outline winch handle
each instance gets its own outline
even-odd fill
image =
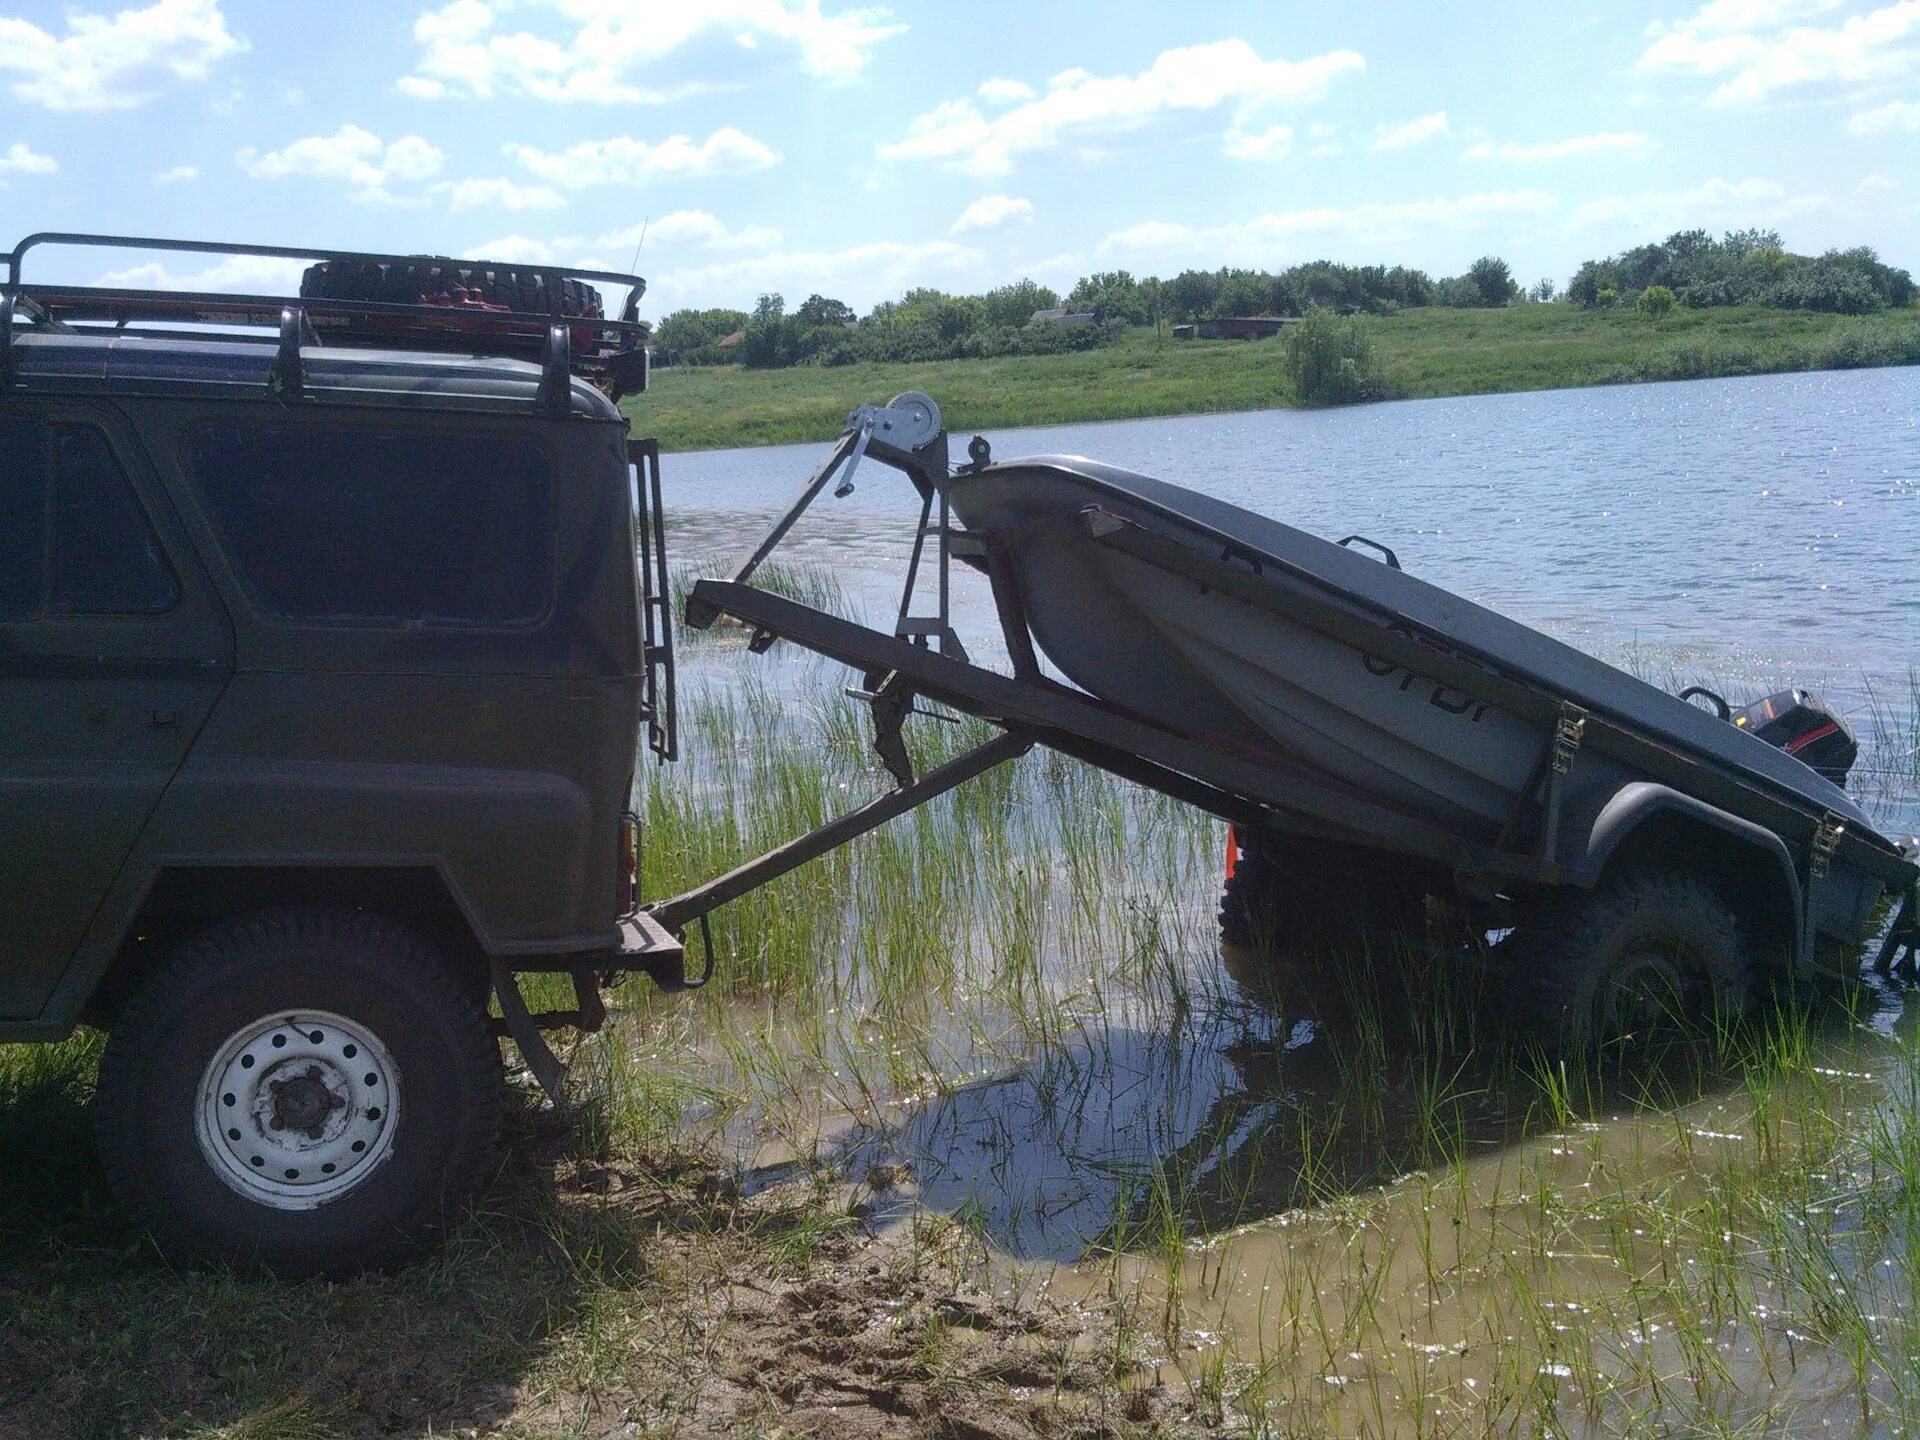
[[[1728,702],[1716,692],[1704,686],[1694,684],[1678,692],[1678,698],[1689,702],[1695,697],[1703,697],[1711,701],[1719,720],[1731,722],[1732,711]]]

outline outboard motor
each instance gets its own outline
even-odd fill
[[[1797,758],[1837,785],[1843,785],[1859,751],[1857,737],[1846,719],[1811,692],[1795,688],[1775,693],[1731,712],[1728,718],[1737,727],[1745,729]]]

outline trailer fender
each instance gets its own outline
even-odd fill
[[[1735,907],[1755,943],[1782,956],[1790,968],[1798,968],[1806,953],[1805,908],[1799,875],[1784,841],[1772,831],[1666,786],[1645,781],[1623,784],[1600,810],[1591,827],[1584,856],[1575,864],[1570,879],[1586,888],[1597,886],[1613,861],[1630,857],[1697,874],[1713,883]]]

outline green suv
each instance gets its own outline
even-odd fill
[[[623,967],[678,981],[680,946],[636,906],[630,793],[643,731],[665,756],[673,746],[656,449],[630,439],[613,399],[646,380],[638,278],[411,258],[72,236],[32,236],[12,253],[0,295],[0,1041],[57,1041],[85,1022],[108,1032],[95,1106],[101,1153],[117,1194],[168,1255],[183,1259],[256,1259],[287,1273],[339,1272],[395,1258],[433,1233],[488,1173],[505,1094],[499,1036],[512,1035],[543,1082],[557,1078],[542,1026],[599,1021],[598,977]],[[29,251],[47,245],[202,250],[312,260],[302,300],[31,284],[21,273]],[[529,1016],[514,975],[528,970],[571,974],[579,1008]],[[631,285],[624,319],[606,320],[586,279]]]

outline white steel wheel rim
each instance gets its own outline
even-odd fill
[[[204,1070],[196,1103],[196,1135],[205,1158],[224,1182],[247,1199],[280,1210],[306,1210],[331,1202],[365,1182],[391,1154],[401,1101],[399,1072],[385,1046],[366,1028],[329,1011],[279,1012],[243,1026],[227,1039]]]

